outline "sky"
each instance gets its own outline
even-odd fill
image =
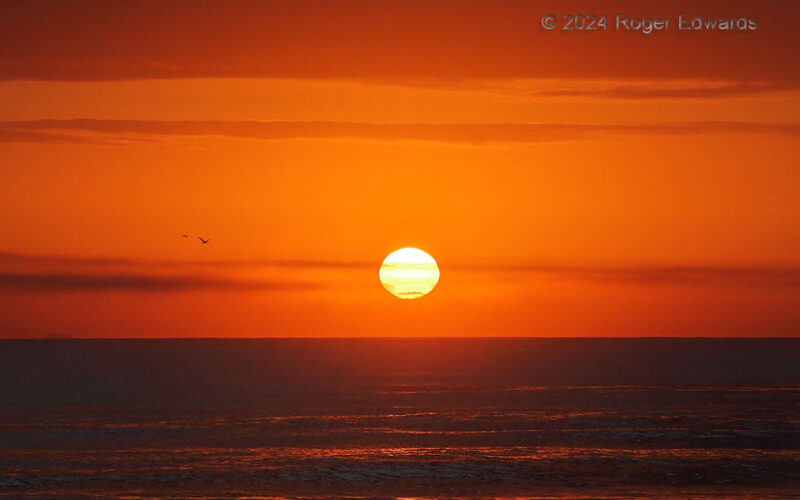
[[[0,2],[0,337],[573,336],[796,336],[800,330],[800,71],[797,57],[799,4],[786,2],[482,1],[166,1],[130,2],[74,1]],[[544,30],[542,15],[572,13],[632,17],[749,17],[759,22],[756,31],[653,32]],[[377,273],[384,256],[402,247],[419,247],[437,259],[441,275],[436,289],[422,299],[399,300],[382,289]]]

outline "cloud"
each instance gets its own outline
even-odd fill
[[[43,131],[7,128],[5,129],[0,129],[0,144],[5,143],[28,143],[51,144],[97,143],[103,143],[107,141],[100,141],[73,135],[43,132]]]
[[[794,84],[760,83],[731,83],[722,85],[706,85],[662,86],[634,84],[620,85],[615,85],[603,88],[555,88],[536,90],[525,92],[528,97],[583,97],[632,100],[641,99],[704,99],[745,97],[784,91],[790,91],[798,89],[798,85]]]
[[[537,265],[510,266],[461,266],[465,269],[480,272],[532,274],[552,275],[572,279],[601,283],[621,283],[637,285],[697,285],[736,286],[762,288],[800,288],[800,267],[784,267],[680,266],[638,266],[624,267]]]
[[[65,272],[35,273],[0,272],[0,289],[43,292],[61,292],[84,291],[106,292],[115,291],[144,292],[176,292],[206,290],[219,291],[281,291],[304,290],[318,288],[319,285],[296,281],[241,280],[222,276],[137,274],[127,273],[90,274]]]
[[[608,80],[538,78],[540,79],[519,79],[497,80],[473,79],[451,80],[413,79],[400,82],[383,82],[415,88],[481,93],[496,99],[504,99],[581,98],[623,100],[663,99],[667,100],[684,99],[712,99],[749,97],[795,91],[800,90],[800,83],[793,81],[749,81],[745,82],[733,80],[715,81],[694,78],[687,80],[626,80],[617,78]]]
[[[308,139],[360,139],[378,141],[426,141],[453,144],[481,144],[525,143],[529,144],[586,139],[602,140],[620,136],[643,135],[675,135],[714,134],[799,135],[800,124],[715,121],[624,124],[507,123],[451,124],[410,123],[406,124],[310,121],[181,121],[69,119],[65,120],[0,121],[0,142],[28,142],[39,143],[68,142],[73,136],[78,143],[90,142],[151,141],[155,138],[212,136],[245,139],[271,140]]]
[[[745,16],[758,19],[760,29],[746,32],[639,33],[616,31],[612,13],[640,12],[640,4],[629,0],[609,0],[602,3],[610,18],[608,31],[586,32],[547,31],[538,26],[542,15],[554,8],[552,0],[500,0],[489,2],[465,2],[461,0],[355,0],[347,2],[321,2],[313,0],[215,1],[166,0],[157,2],[117,2],[40,0],[35,2],[0,2],[0,79],[76,80],[81,81],[156,78],[225,77],[327,78],[393,81],[404,78],[461,79],[465,78],[666,79],[698,78],[703,80],[798,82],[795,52],[799,37],[795,24],[800,12],[800,4],[783,0],[704,2],[701,14],[706,17]],[[672,18],[673,27],[677,16],[686,10],[685,0],[662,0],[646,14]]]
[[[308,259],[297,259],[293,260],[279,259],[228,259],[206,260],[165,260],[107,257],[85,257],[42,255],[32,255],[7,252],[0,252],[0,269],[4,266],[58,266],[107,268],[111,267],[126,268],[132,267],[139,268],[159,268],[163,267],[176,268],[184,267],[189,268],[251,268],[268,267],[294,269],[344,269],[375,268],[375,263],[357,261],[328,261]]]
[[[170,292],[198,290],[239,291],[273,291],[306,290],[331,285],[336,282],[324,281],[314,274],[304,272],[322,270],[362,272],[376,270],[376,262],[351,261],[242,259],[232,260],[181,261],[92,257],[39,256],[0,252],[0,289],[46,291],[111,291]],[[502,278],[521,276],[526,278],[549,277],[600,284],[623,284],[635,286],[660,286],[667,285],[741,287],[755,289],[800,289],[800,267],[782,266],[599,266],[522,264],[510,265],[440,263],[447,272],[476,273]],[[273,278],[260,280],[240,279],[226,271],[263,271]],[[189,271],[184,274],[165,274],[165,269]],[[216,274],[207,274],[212,268]],[[302,275],[306,280],[295,279]]]
[[[313,290],[331,286],[329,276],[303,271],[362,269],[375,268],[361,262],[332,262],[314,260],[248,259],[208,260],[159,260],[112,257],[94,257],[43,255],[30,255],[0,251],[0,291],[71,292],[151,292],[160,293],[202,291],[237,292],[276,292]]]

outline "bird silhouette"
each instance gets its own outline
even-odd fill
[[[203,244],[207,244],[210,240],[210,238],[208,239],[203,239],[202,237],[198,236],[198,237]]]
[[[188,238],[188,235],[184,234],[183,233],[182,238]]]

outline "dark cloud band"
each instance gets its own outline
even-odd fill
[[[346,272],[377,272],[377,264],[359,261],[286,260],[251,259],[211,261],[163,261],[104,258],[84,258],[49,256],[34,256],[10,253],[0,253],[0,289],[46,291],[111,291],[168,292],[202,290],[237,291],[283,291],[312,289],[331,285],[309,279],[308,273],[303,273],[304,280],[291,280],[291,273],[318,270]],[[445,263],[444,268],[449,272],[477,273],[489,275],[517,275],[529,278],[535,276],[577,280],[599,284],[628,284],[638,286],[674,285],[740,287],[758,289],[800,289],[800,267],[716,266],[639,266],[621,267],[549,265],[505,265]],[[282,277],[289,273],[289,278],[254,280],[244,280],[227,275],[225,270],[283,270]],[[165,267],[184,271],[184,274],[164,274]]]
[[[536,21],[557,6],[547,0],[503,0],[466,2],[462,0],[353,0],[345,2],[321,2],[313,0],[211,0],[200,3],[190,0],[107,2],[95,0],[41,0],[34,2],[0,1],[0,79],[72,80],[77,81],[159,78],[222,77],[326,78],[396,81],[409,78],[457,79],[470,78],[501,79],[537,78],[592,79],[694,79],[742,82],[763,81],[797,83],[799,74],[795,54],[798,38],[796,26],[800,4],[783,0],[704,2],[692,12],[708,17],[746,16],[758,19],[762,28],[748,34],[702,32],[682,35],[673,33],[636,37],[610,31],[592,35],[542,30]],[[609,0],[602,2],[601,12],[634,13],[643,10],[639,1]],[[651,8],[664,18],[686,12],[686,1],[663,0]]]
[[[195,275],[167,275],[116,273],[103,274],[99,273],[90,274],[65,272],[49,273],[32,273],[0,272],[0,290],[5,289],[42,292],[52,292],[93,291],[97,292],[116,291],[143,292],[173,292],[206,290],[227,291],[286,291],[318,288],[319,285],[296,281],[247,281],[224,277]]]
[[[427,123],[391,124],[349,122],[281,121],[177,121],[72,119],[64,120],[9,121],[0,122],[0,142],[25,142],[40,143],[89,142],[106,143],[160,140],[169,137],[197,137],[212,136],[245,139],[268,140],[312,139],[357,139],[379,141],[425,141],[452,144],[467,144],[540,143],[588,139],[602,140],[621,136],[644,135],[740,134],[797,136],[800,132],[800,123],[765,123],[720,121],[626,124],[505,123],[473,124],[431,124]]]

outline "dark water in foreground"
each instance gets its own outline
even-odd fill
[[[365,497],[460,498],[511,497],[540,498],[800,498],[800,339],[457,339],[293,340],[80,340],[0,341],[0,498],[361,498]]]

